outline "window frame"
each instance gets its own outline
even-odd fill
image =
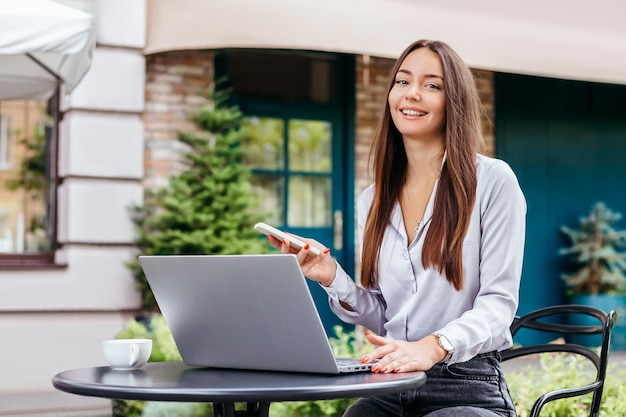
[[[56,262],[56,252],[60,247],[57,238],[57,193],[59,184],[58,171],[58,165],[59,125],[61,120],[60,103],[60,87],[57,87],[56,92],[47,100],[47,111],[51,119],[51,127],[46,129],[46,139],[49,145],[48,167],[50,184],[47,191],[48,195],[48,200],[46,212],[47,222],[46,226],[49,231],[50,250],[38,252],[20,253],[0,253],[0,270],[59,269],[68,266],[64,263]]]

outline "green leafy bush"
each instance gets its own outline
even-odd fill
[[[181,361],[182,359],[177,347],[165,320],[161,314],[153,314],[147,319],[129,321],[121,332],[116,335],[116,338],[122,339],[137,338],[146,338],[153,340],[153,347],[149,362],[177,361]]]
[[[534,403],[542,394],[559,388],[581,386],[593,381],[595,374],[595,370],[586,360],[562,353],[540,354],[539,364],[529,365],[515,372],[507,373],[506,377],[519,417],[527,417]],[[600,416],[612,417],[626,415],[626,396],[625,371],[619,371],[610,365],[610,369],[607,376],[603,393]],[[541,417],[585,417],[589,415],[588,409],[591,404],[592,394],[582,396],[557,400],[549,403],[542,409]]]

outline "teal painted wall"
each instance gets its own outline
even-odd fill
[[[559,248],[569,243],[559,232],[560,225],[577,226],[580,217],[586,215],[595,201],[604,201],[609,207],[626,215],[626,86],[580,82],[506,74],[495,74],[496,104],[496,155],[510,164],[517,175],[528,202],[527,233],[519,312],[524,313],[540,307],[566,302],[560,277],[565,260],[557,254]],[[626,222],[623,218],[617,227],[626,228]]]

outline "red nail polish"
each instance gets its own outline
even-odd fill
[[[328,249],[327,247],[323,252],[323,254],[328,254],[330,251],[329,247]]]
[[[306,244],[305,244],[304,248],[305,250],[309,250],[310,249],[310,245],[308,243]]]
[[[395,373],[399,373],[400,372],[400,368],[398,367],[394,369],[394,371]]]

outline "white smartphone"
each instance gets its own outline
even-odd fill
[[[295,238],[295,237],[271,226],[263,222],[259,222],[255,224],[254,229],[266,235],[270,235],[276,238],[281,241],[286,239],[290,242],[290,246],[299,251],[301,249],[305,246],[305,242]],[[321,254],[321,252],[317,247],[310,246],[309,254],[313,256],[317,256]]]

